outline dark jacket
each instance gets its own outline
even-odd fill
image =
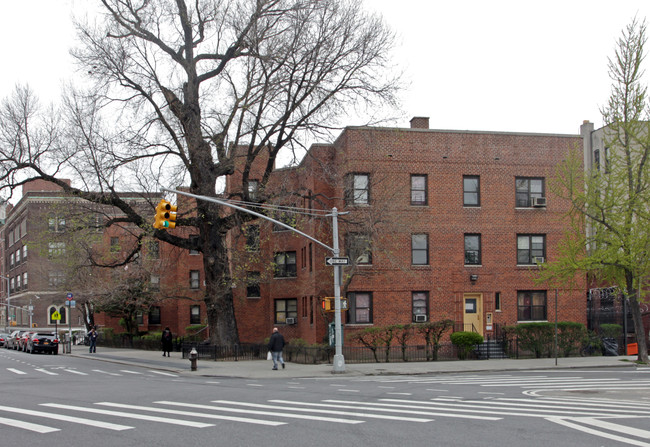
[[[167,330],[164,330],[162,334],[161,340],[162,342],[162,346],[164,351],[170,351],[172,350],[173,342],[173,337],[171,331]]]
[[[269,351],[275,352],[279,352],[283,350],[283,348],[285,345],[285,341],[283,336],[279,332],[275,332],[271,335],[270,340],[268,346]]]

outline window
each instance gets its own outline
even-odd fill
[[[25,218],[21,223],[21,237],[25,237],[27,232],[27,221]]]
[[[356,174],[351,174],[350,183],[346,192],[346,202],[351,205],[365,205],[369,204],[370,196],[370,192],[369,175],[367,174],[360,173]]]
[[[600,151],[597,149],[596,149],[593,154],[594,155],[593,160],[593,164],[592,168],[596,170],[600,170]]]
[[[516,207],[532,207],[533,197],[544,197],[544,178],[528,178],[518,177],[516,180]]]
[[[261,297],[260,286],[260,272],[251,271],[247,272],[246,287],[246,296],[249,298],[257,298]]]
[[[496,292],[495,295],[495,311],[501,311],[501,292]]]
[[[246,251],[251,252],[258,252],[260,249],[260,229],[259,225],[250,225],[246,227]]]
[[[190,273],[190,289],[199,289],[200,287],[200,272],[197,270],[191,270]]]
[[[481,265],[481,238],[480,234],[466,234],[464,238],[464,253],[465,265]]]
[[[14,292],[16,290],[15,283],[15,278],[11,278],[10,281],[10,288],[11,292]]]
[[[14,243],[14,236],[13,231],[9,231],[9,246],[12,246]]]
[[[28,253],[27,245],[24,245],[22,249],[22,255],[23,261],[24,263],[27,259],[27,251]]]
[[[150,308],[148,316],[148,320],[149,324],[153,325],[157,325],[161,324],[161,308],[157,306],[154,306]]]
[[[372,323],[372,294],[368,292],[355,292],[353,293],[348,293],[348,302],[347,321],[351,324],[368,324]]]
[[[199,246],[199,236],[197,235],[189,235],[188,240],[192,248],[189,249],[189,255],[199,255],[198,244]]]
[[[60,324],[58,325],[63,325],[67,323],[67,317],[66,306],[61,306],[59,307],[55,306],[50,306],[48,309],[48,324],[51,325]],[[52,318],[55,312],[58,312],[60,316],[60,320],[55,320]]]
[[[193,305],[191,306],[190,307],[190,324],[201,324],[200,305]]]
[[[65,232],[66,226],[66,221],[64,217],[56,216],[50,216],[48,219],[48,228],[50,232]]]
[[[48,256],[52,258],[53,257],[57,257],[65,255],[66,250],[65,243],[63,242],[49,242],[48,245]]]
[[[248,183],[248,199],[251,200],[257,200],[258,198],[259,186],[259,181],[257,180],[249,180]]]
[[[143,325],[144,323],[143,312],[141,311],[136,311],[136,323],[139,325]]]
[[[21,251],[19,248],[15,253],[16,261],[16,265],[19,265],[21,261]]]
[[[422,206],[427,205],[428,201],[427,190],[427,175],[411,175],[411,205]]]
[[[282,252],[276,253],[274,258],[275,268],[275,278],[290,277],[297,277],[296,254],[295,250],[288,252]]]
[[[55,287],[55,288],[64,284],[65,279],[65,275],[63,272],[59,271],[51,271],[49,272],[48,273],[48,285],[51,287]]]
[[[372,263],[372,255],[369,237],[365,234],[353,233],[349,233],[346,238],[347,245],[346,250],[348,255],[352,260],[353,263],[359,265],[367,265]]]
[[[23,274],[23,287],[27,288],[28,282],[28,274],[29,273],[25,272]]]
[[[283,324],[286,322],[286,318],[297,318],[297,299],[277,299],[274,301],[275,311],[275,323]]]
[[[16,290],[20,290],[21,289],[21,285],[22,281],[21,280],[21,276],[19,275],[17,276],[16,277]]]
[[[151,259],[159,259],[160,257],[160,246],[159,241],[151,240],[149,241],[148,242],[148,257]]]
[[[412,265],[429,265],[428,250],[428,234],[412,234]]]
[[[425,322],[428,315],[428,306],[429,296],[428,292],[412,292],[412,322],[421,322],[417,316],[424,316],[424,320]]]
[[[465,206],[476,207],[480,206],[480,176],[463,176],[463,205]]]
[[[518,291],[518,321],[545,321],[547,318],[547,302],[546,291]]]
[[[14,268],[15,264],[15,255],[16,254],[12,253],[10,255],[10,268]]]
[[[150,286],[152,290],[159,290],[160,288],[160,276],[158,275],[151,275],[150,278]]]
[[[534,265],[538,262],[544,262],[545,258],[545,235],[517,235],[517,265]]]

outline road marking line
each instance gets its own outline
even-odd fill
[[[85,373],[78,371],[70,369],[64,369],[64,371],[79,375],[87,375],[89,374]]]
[[[50,433],[60,431],[60,429],[49,427],[42,425],[34,424],[18,420],[14,420],[0,417],[0,424],[7,425],[11,427],[19,428],[28,430],[40,433]]]
[[[12,368],[7,368],[7,370],[16,374],[22,375],[26,375],[28,373]]]
[[[30,410],[21,408],[0,406],[0,411],[4,411],[33,416],[44,418],[57,420],[96,427],[100,427],[119,431],[134,428],[129,426],[107,423],[100,421],[77,417],[63,415],[55,413]]]
[[[461,415],[438,412],[434,412],[425,407],[402,405],[371,403],[352,401],[326,400],[322,402],[330,402],[333,404],[311,404],[314,405],[338,408],[363,409],[371,409],[375,411],[379,411],[410,414],[417,414],[427,416],[436,416],[483,420],[490,420],[494,421],[504,419],[500,417],[469,415]],[[402,408],[415,408],[421,410],[408,410]]]
[[[211,427],[215,425],[195,422],[191,421],[172,419],[146,415],[106,410],[90,407],[82,407],[57,404],[50,404],[41,404],[44,406],[55,408],[80,411],[105,415],[112,416],[126,417],[132,419],[137,419],[155,422],[159,422],[192,427],[199,428]]]
[[[174,377],[180,377],[176,374],[175,374],[164,372],[159,371],[149,370],[149,372],[160,375]]]
[[[320,421],[341,423],[348,424],[356,424],[363,423],[364,421],[345,419],[326,417],[313,416],[293,414],[291,413],[282,413],[275,411],[259,411],[247,409],[240,409],[206,405],[181,403],[166,401],[160,401],[154,403],[168,405],[183,406],[192,408],[216,411],[225,411],[238,413],[262,415],[268,415],[272,416],[293,418],[297,419],[316,420]]]
[[[96,372],[103,374],[114,376],[122,376],[121,374],[108,372],[106,371],[96,369],[91,371]]]
[[[554,417],[547,418],[547,420],[573,429],[597,436],[627,444],[634,445],[641,447],[650,447],[650,444],[632,439],[627,438],[603,432],[586,427],[581,426],[577,424],[570,422],[571,419]]]
[[[126,370],[121,370],[119,371],[125,373],[129,374],[138,375],[143,375],[143,373],[134,371]]]
[[[41,368],[37,368],[34,370],[41,372],[45,374],[52,375],[58,375],[60,374]]]
[[[429,422],[434,421],[431,419],[417,418],[396,416],[380,415],[369,413],[350,412],[344,411],[309,408],[289,408],[276,405],[257,404],[251,403],[218,400],[212,402],[216,403],[268,409],[280,410],[301,411],[305,412],[320,413],[358,417],[381,419],[396,420],[411,422]],[[320,404],[300,402],[276,400],[272,400],[268,402],[296,405],[325,406]]]
[[[639,429],[618,424],[602,420],[598,420],[594,418],[573,418],[578,421],[578,422],[598,427],[607,430],[621,433],[637,437],[646,439],[650,439],[650,431],[646,430]]]
[[[101,402],[96,405],[110,406],[113,407],[133,409],[138,409],[155,412],[188,416],[231,421],[238,422],[251,423],[260,425],[275,426],[286,425],[285,422],[268,421],[264,420],[231,416],[209,414],[176,410],[166,409],[155,407],[133,406],[135,405],[120,404],[108,402]],[[157,404],[163,404],[166,402],[154,402]]]

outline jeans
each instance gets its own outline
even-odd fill
[[[273,366],[274,369],[277,369],[279,360],[280,364],[284,364],[284,361],[282,355],[282,351],[272,351],[271,354],[272,354]]]
[[[92,353],[96,352],[96,341],[94,340],[90,340],[90,345],[89,352]]]

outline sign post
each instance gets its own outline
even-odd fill
[[[68,317],[69,328],[68,339],[68,354],[72,353],[71,352],[72,340],[72,333],[71,324],[72,318],[71,311],[73,299],[73,294],[71,293],[67,293],[67,297]]]
[[[61,314],[57,311],[55,311],[51,316],[51,320],[55,321],[55,332],[57,339],[58,337],[58,320],[59,322],[61,318]]]

